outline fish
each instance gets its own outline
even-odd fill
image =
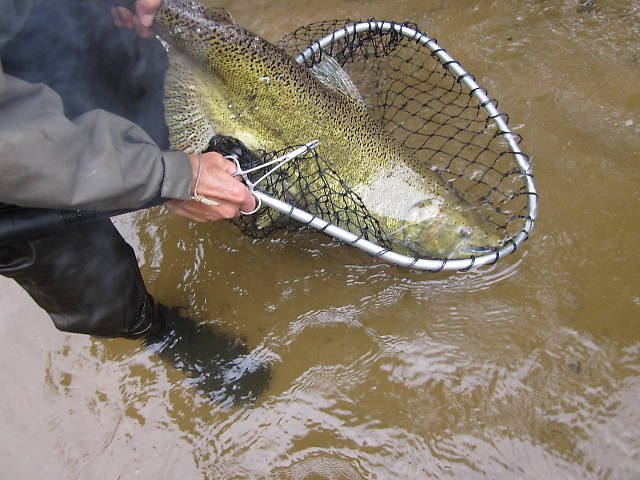
[[[226,9],[209,7],[190,0],[165,0],[156,14],[152,28],[168,50],[169,66],[165,80],[165,114],[172,149],[201,153],[215,135],[235,137],[251,150],[277,151],[315,139],[320,141],[317,151],[358,196],[386,233],[393,250],[399,253],[426,258],[463,258],[489,251],[501,242],[497,231],[429,166],[416,160],[371,114],[349,77],[335,60],[328,56],[315,68],[308,68],[297,62],[280,48],[236,23]],[[294,191],[290,197],[304,196],[306,192]]]

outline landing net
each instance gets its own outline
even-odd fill
[[[515,251],[519,244],[528,238],[537,213],[537,196],[528,158],[519,148],[521,138],[509,129],[507,116],[498,112],[497,105],[464,69],[437,43],[410,25],[371,20],[366,22],[338,21],[317,23],[302,27],[282,39],[278,44],[300,63],[310,68],[319,63],[327,54],[333,57],[351,77],[374,117],[382,123],[392,136],[422,162],[431,166],[461,196],[495,227],[503,238],[489,253],[458,259],[409,257],[391,251],[388,236],[360,199],[317,152],[309,152],[303,158],[284,167],[261,185],[259,194],[264,204],[275,209],[240,218],[236,223],[246,233],[255,237],[265,237],[277,230],[296,224],[291,218],[309,225],[385,260],[399,265],[434,271],[467,269],[496,262],[500,258]],[[253,152],[260,158],[245,156],[245,163],[266,161],[284,152]],[[306,166],[304,174],[299,167],[300,162],[315,162],[314,175]],[[304,192],[303,196],[292,197],[291,191]]]

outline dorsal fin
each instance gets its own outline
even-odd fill
[[[365,102],[357,88],[349,76],[334,58],[326,54],[319,63],[310,68],[310,72],[322,83],[327,87],[337,91],[345,95],[359,103],[365,106]]]
[[[165,76],[165,90],[164,101],[165,117],[169,132],[171,148],[175,150],[180,150],[190,153],[198,153],[206,149],[211,139],[215,134],[215,130],[205,114],[195,87],[196,83],[191,66],[187,60],[171,48],[168,52],[169,67]]]

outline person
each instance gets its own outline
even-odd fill
[[[136,209],[161,196],[176,213],[199,223],[231,218],[254,208],[256,201],[238,177],[234,177],[235,165],[218,153],[190,154],[168,150],[166,126],[161,120],[162,64],[148,58],[162,59],[162,48],[149,29],[161,0],[136,0],[133,12],[123,7],[114,7],[106,24],[103,6],[75,0],[0,0],[0,211],[9,216],[16,206],[78,210]],[[61,232],[0,247],[0,275],[15,279],[50,316],[59,330],[105,337],[141,337],[164,329],[162,317],[144,285],[133,251],[108,219],[68,228]],[[130,34],[118,35],[122,28],[131,30]]]

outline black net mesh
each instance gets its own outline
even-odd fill
[[[522,174],[514,160],[514,154],[487,112],[469,89],[423,45],[408,37],[391,30],[385,31],[374,28],[370,31],[352,34],[332,42],[325,48],[307,56],[304,61],[307,67],[315,66],[326,55],[332,56],[348,73],[366,102],[373,116],[381,122],[394,138],[410,151],[419,161],[428,163],[461,196],[498,230],[504,241],[522,231],[528,216],[527,192]],[[355,234],[385,246],[389,244],[387,235],[359,198],[317,154],[309,153],[272,175],[260,188],[275,197],[313,213]],[[346,20],[318,23],[302,27],[282,39],[278,45],[294,57],[321,38],[355,22]],[[292,223],[287,217],[264,207],[258,214],[240,219],[236,222],[244,232],[252,236],[263,237]],[[284,152],[255,152],[252,161],[244,151],[244,165],[268,160]],[[314,161],[313,175],[307,167],[304,174],[298,166],[303,161]]]
[[[317,152],[312,150],[298,157],[292,162],[281,167],[268,177],[259,185],[260,189],[281,200],[309,212],[365,238],[375,240],[382,246],[390,246],[386,234],[375,217],[370,214],[361,200],[340,177],[337,173]],[[297,228],[299,224],[286,215],[263,206],[255,215],[241,216],[233,221],[245,233],[255,238],[264,238],[281,229],[290,227]],[[294,150],[300,146],[294,146],[277,152],[252,152],[234,138],[217,136],[213,138],[206,150],[235,154],[245,170],[270,161]],[[251,181],[256,181],[265,171],[259,171],[249,174]],[[306,164],[304,170],[298,166],[302,163]]]

